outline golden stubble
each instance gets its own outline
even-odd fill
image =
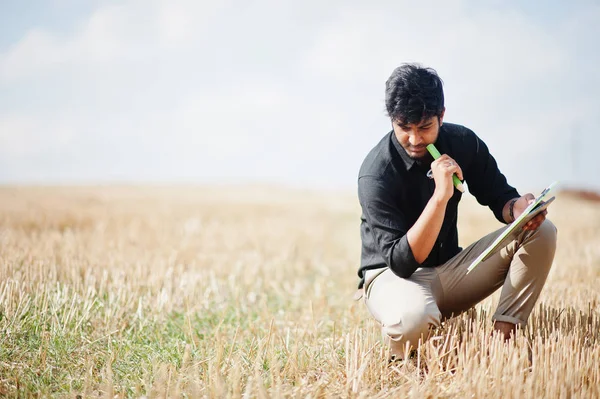
[[[476,397],[480,398],[599,397],[600,385],[600,206],[560,194],[548,213],[560,232],[554,266],[528,325],[510,345],[491,335],[491,316],[498,292],[471,311],[444,324],[421,349],[415,362],[388,365],[378,327],[360,302],[351,301],[358,279],[356,273],[360,256],[359,207],[353,193],[288,190],[272,187],[142,187],[3,187],[0,194],[0,394],[125,397]],[[487,211],[466,194],[460,209],[459,232],[463,246],[500,226]]]

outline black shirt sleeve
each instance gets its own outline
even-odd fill
[[[520,196],[515,188],[509,185],[505,177],[500,171],[494,158],[490,153],[486,144],[473,133],[472,136],[475,141],[473,144],[474,150],[473,149],[474,157],[468,168],[464,173],[464,177],[469,187],[469,192],[473,194],[481,205],[488,206],[493,212],[497,220],[505,224],[507,224],[502,215],[503,206],[511,199]]]
[[[372,237],[367,238],[374,240],[375,245],[388,267],[398,276],[404,278],[409,278],[420,265],[415,259],[406,237],[409,227],[403,212],[397,205],[393,197],[383,181],[371,176],[362,176],[358,182],[358,189],[359,199],[366,222],[369,226]]]

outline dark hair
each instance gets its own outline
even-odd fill
[[[394,70],[386,83],[386,95],[385,99],[388,116],[399,124],[404,125],[416,123],[433,116],[441,116],[444,109],[444,97],[442,85],[442,81],[435,70],[430,68],[425,68],[417,64],[403,64]]]

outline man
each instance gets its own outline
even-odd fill
[[[420,339],[426,340],[431,327],[439,326],[442,320],[462,313],[502,287],[500,301],[493,317],[495,329],[508,339],[518,326],[524,327],[544,285],[554,257],[556,242],[556,228],[545,216],[545,211],[531,220],[514,240],[467,275],[467,269],[471,262],[496,239],[503,229],[491,233],[463,250],[458,246],[457,209],[462,194],[453,185],[452,174],[466,181],[470,192],[481,205],[488,206],[500,222],[507,224],[515,220],[535,198],[532,194],[519,195],[507,182],[485,144],[475,133],[463,126],[443,122],[445,109],[442,82],[435,70],[405,63],[393,71],[386,83],[386,106],[393,128],[368,154],[361,167],[358,180],[358,196],[362,208],[361,225],[362,255],[358,273],[367,308],[381,325],[384,336],[389,339],[392,356],[403,358],[418,346]],[[425,148],[432,142],[443,156],[434,161]]]

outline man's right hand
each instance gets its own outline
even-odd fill
[[[452,176],[455,172],[460,179],[463,180],[463,175],[460,166],[450,157],[446,154],[443,154],[440,158],[436,159],[431,165],[435,186],[434,196],[441,200],[446,202],[453,196],[455,188],[453,182]]]

